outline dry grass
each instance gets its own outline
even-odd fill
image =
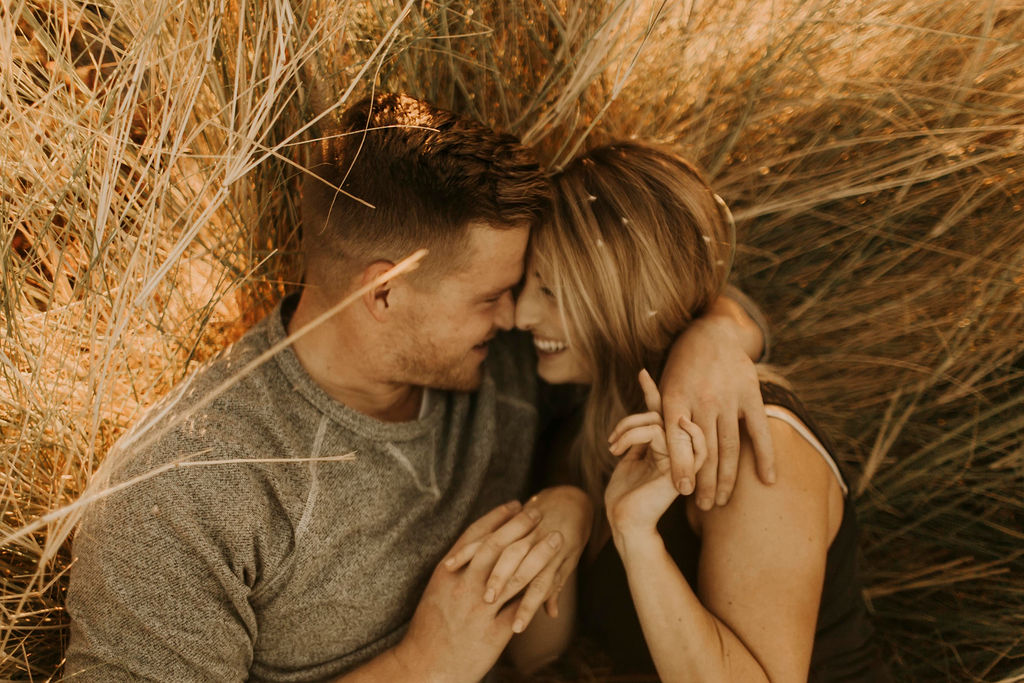
[[[590,140],[626,135],[677,141],[708,169],[739,220],[744,247],[737,264],[744,285],[768,310],[776,328],[775,361],[784,364],[819,418],[838,438],[859,484],[868,596],[897,675],[906,680],[1020,680],[1024,673],[1024,176],[1024,9],[1020,1],[820,0],[589,3],[572,0],[519,3],[366,1],[77,3],[25,0],[0,7],[0,328],[0,539],[0,678],[49,679],[59,666],[65,618],[61,607],[74,513],[59,513],[80,495],[111,444],[142,410],[259,316],[296,278],[295,184],[300,171],[299,143],[317,136],[335,111],[372,88],[407,91],[518,133],[555,165]]]

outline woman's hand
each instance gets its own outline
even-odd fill
[[[639,374],[648,412],[628,416],[618,423],[609,438],[613,455],[623,456],[613,472],[605,493],[606,511],[616,544],[622,535],[633,533],[653,533],[660,518],[679,494],[673,482],[664,426],[661,413],[661,397],[657,386],[645,369]],[[692,422],[686,421],[681,424],[688,437],[690,452],[704,449],[703,432]]]

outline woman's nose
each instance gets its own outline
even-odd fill
[[[538,316],[536,296],[537,295],[536,288],[527,283],[520,293],[516,301],[515,310],[515,326],[524,330],[532,329],[538,321]]]

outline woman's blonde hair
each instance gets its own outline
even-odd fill
[[[556,298],[570,344],[588,366],[593,379],[581,427],[569,454],[573,471],[580,478],[599,512],[602,508],[604,487],[616,461],[608,451],[607,436],[620,418],[644,408],[637,374],[645,367],[658,378],[669,346],[691,320],[700,315],[725,287],[735,239],[728,210],[714,193],[700,172],[689,162],[667,148],[633,142],[619,142],[590,150],[552,176],[554,195],[551,219],[534,231],[532,254]]]

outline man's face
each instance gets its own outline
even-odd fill
[[[459,391],[471,391],[478,388],[482,378],[481,365],[487,353],[487,343],[501,330],[511,329],[514,321],[514,303],[511,289],[520,281],[529,233],[528,227],[494,229],[483,224],[471,224],[465,242],[469,256],[467,265],[443,276],[431,287],[410,290],[403,322],[398,327],[394,347],[398,382]]]

